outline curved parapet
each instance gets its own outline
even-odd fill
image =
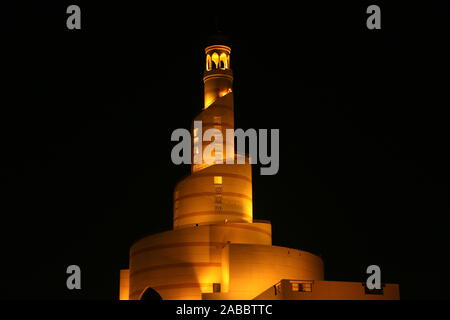
[[[138,241],[130,249],[130,268],[129,273],[130,291],[130,299],[139,299],[145,289],[150,287],[158,292],[163,299],[200,299],[202,293],[212,292],[214,283],[222,283],[224,274],[222,266],[229,266],[223,255],[224,249],[231,243],[271,245],[271,225],[267,223],[226,223],[228,224],[208,225],[189,228],[183,228],[160,233],[146,237]]]
[[[322,259],[318,256],[306,251],[277,246],[238,244],[230,244],[223,252],[223,261],[227,261],[228,268],[223,270],[223,290],[219,293],[204,293],[201,299],[208,300],[245,300],[252,299],[271,286],[283,279],[323,280],[324,274],[324,268]]]

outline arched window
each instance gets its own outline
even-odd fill
[[[223,69],[228,69],[228,61],[226,53],[222,53],[220,56],[220,68]]]
[[[150,287],[148,287],[141,296],[140,300],[162,300],[162,298],[157,291]]]
[[[208,53],[206,61],[206,70],[209,71],[211,70],[211,57]]]
[[[212,57],[212,61],[214,64],[213,68],[218,68],[219,66],[219,55],[217,53],[213,53]]]

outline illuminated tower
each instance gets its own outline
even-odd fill
[[[213,154],[215,160],[209,163],[203,159],[192,165],[191,174],[177,183],[174,190],[173,225],[172,230],[148,236],[134,243],[130,250],[129,269],[121,270],[120,299],[124,300],[157,297],[164,299],[254,299],[260,297],[271,299],[300,299],[355,298],[364,288],[357,282],[350,288],[358,287],[352,296],[347,289],[343,291],[347,296],[329,296],[329,282],[323,281],[323,263],[320,257],[305,251],[272,245],[271,223],[267,221],[253,220],[252,199],[252,173],[248,158],[245,164],[227,164],[225,160],[236,157],[233,138],[222,142],[223,152]],[[207,129],[216,128],[226,137],[225,129],[234,129],[233,78],[230,61],[231,48],[220,42],[205,48],[204,95],[203,109],[194,119],[192,130],[192,159],[196,159],[211,142],[199,139]],[[313,284],[322,295],[316,296],[307,295]],[[307,296],[287,295],[290,289]],[[195,121],[202,121],[202,131],[194,125]]]

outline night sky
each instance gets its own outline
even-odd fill
[[[43,1],[0,5],[0,28],[2,53],[0,101],[1,281],[0,299],[118,299],[120,270],[128,267],[129,245],[144,236],[172,228],[172,193],[176,182],[190,172],[189,165],[175,166],[170,159],[172,131],[177,128],[190,128],[193,117],[202,109],[203,95],[204,48],[207,38],[219,28],[229,36],[232,48],[231,65],[234,72],[235,120],[236,128],[280,128],[280,170],[276,176],[260,176],[258,164],[253,167],[254,219],[272,220],[273,244],[305,250],[323,256],[326,280],[365,281],[367,265],[380,265],[383,282],[399,283],[402,299],[450,298],[448,277],[449,147],[450,67],[450,5],[443,1],[410,1],[345,3],[341,1],[297,1],[295,6],[277,2],[245,8],[232,2],[219,2],[203,7],[168,2],[163,8],[148,0],[147,5],[127,2]],[[82,269],[82,291],[66,289],[66,268],[73,263]],[[66,7],[78,3],[82,12],[82,30],[66,29]],[[381,8],[382,30],[366,29],[367,5],[378,4]]]

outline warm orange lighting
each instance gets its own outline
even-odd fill
[[[221,117],[219,116],[214,116],[213,119],[214,124],[220,125],[221,123]]]
[[[129,300],[129,269],[122,269],[124,270],[120,270],[120,292],[119,299],[122,300]]]
[[[220,68],[223,69],[228,69],[228,59],[226,53],[221,53],[220,58]]]
[[[217,53],[213,53],[212,57],[212,61],[214,64],[214,68],[218,68],[219,64],[219,55]]]
[[[230,89],[224,89],[226,90],[221,90],[219,93],[219,97],[222,97],[231,92],[233,91]]]
[[[211,70],[211,57],[208,53],[206,63],[206,70],[209,71]]]
[[[150,288],[166,300],[193,300],[202,299],[222,300],[271,299],[282,300],[337,299],[399,299],[398,285],[386,284],[383,295],[366,294],[361,282],[343,282],[323,281],[324,268],[322,258],[306,251],[272,245],[272,227],[269,221],[253,220],[252,166],[250,156],[235,153],[233,133],[229,134],[225,129],[234,129],[234,105],[232,91],[233,73],[230,67],[230,48],[223,45],[214,45],[206,48],[206,69],[203,76],[204,84],[204,109],[193,120],[203,122],[206,128],[216,128],[221,134],[213,135],[215,139],[208,144],[203,141],[202,129],[193,126],[192,148],[194,156],[201,155],[199,163],[192,163],[192,172],[177,183],[174,191],[173,220],[173,229],[145,237],[134,243],[131,247],[129,269],[120,270],[120,300],[142,299],[144,292]],[[233,160],[223,164],[224,159]]]

